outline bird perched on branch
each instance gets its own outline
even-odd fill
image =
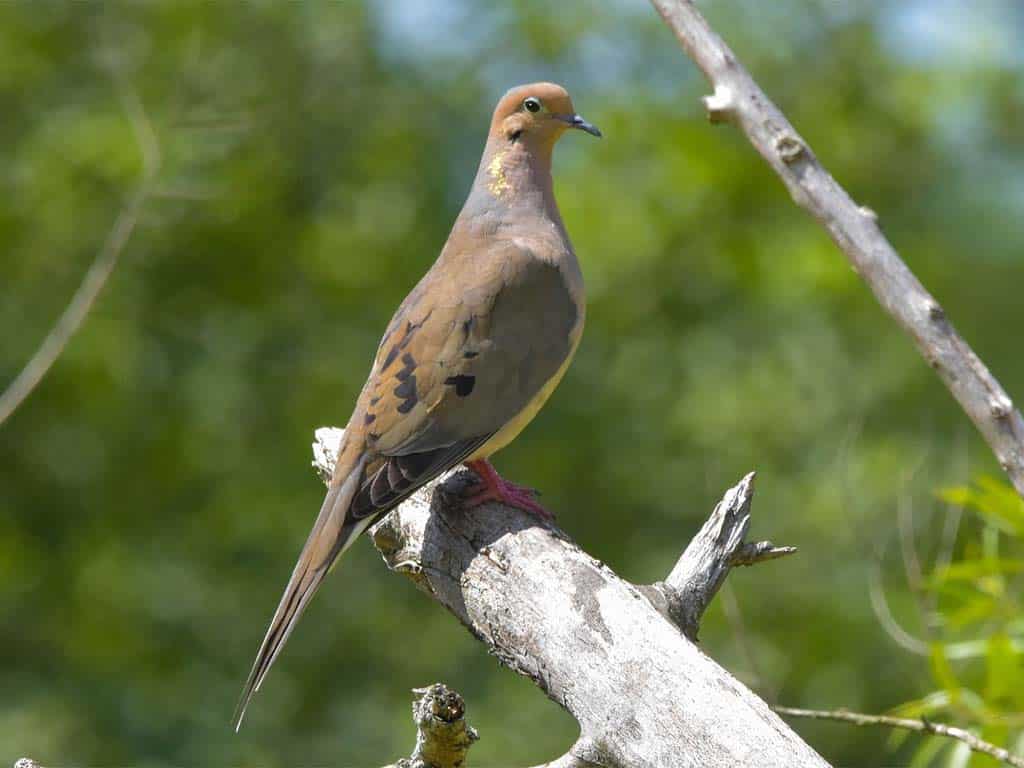
[[[555,142],[567,131],[575,128],[600,137],[600,131],[577,114],[566,90],[555,84],[539,83],[511,89],[497,104],[475,182],[437,261],[398,308],[382,339],[369,376],[345,430],[329,490],[259,650],[236,712],[236,728],[307,604],[336,560],[366,528],[434,477],[462,462],[480,477],[464,501],[471,506],[494,500],[549,518],[529,490],[502,479],[487,459],[517,436],[541,408],[563,376],[578,345],[584,325],[585,303],[581,272],[554,199],[550,162]]]

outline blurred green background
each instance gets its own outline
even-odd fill
[[[641,0],[483,3],[468,0],[292,3],[288,2],[2,3],[0,8],[0,388],[17,374],[65,306],[141,174],[141,160],[116,82],[136,91],[158,135],[163,159],[156,187],[122,260],[84,326],[39,388],[0,429],[0,765],[29,754],[47,765],[382,765],[411,750],[410,688],[441,680],[462,692],[481,737],[471,763],[495,768],[540,762],[562,753],[577,735],[573,719],[494,659],[437,605],[385,569],[366,540],[355,546],[315,600],[236,735],[228,727],[237,694],[324,492],[309,466],[312,429],[345,422],[389,315],[436,256],[473,176],[493,103],[509,86],[542,78],[563,82],[606,139],[569,135],[556,152],[556,193],[587,277],[588,327],[574,366],[541,416],[496,462],[507,477],[536,486],[580,545],[635,582],[661,578],[724,490],[752,468],[759,471],[753,535],[800,547],[799,556],[733,574],[702,628],[703,648],[772,703],[878,712],[974,681],[989,712],[993,669],[979,653],[944,654],[946,639],[1002,648],[996,678],[1020,677],[1022,624],[1014,590],[1003,583],[998,611],[958,624],[904,563],[913,543],[925,570],[1007,536],[939,501],[934,491],[999,469],[949,395],[815,223],[802,213],[736,129],[709,126],[698,99],[708,89],[653,10]],[[853,197],[877,211],[886,233],[1011,394],[1024,399],[1024,129],[1024,10],[1013,0],[967,5],[946,0],[838,3],[827,0],[708,0],[700,6]],[[925,756],[916,737],[897,744],[884,731],[795,721],[794,726],[837,766],[965,764],[955,750]],[[1009,724],[988,736],[1011,744],[1019,730],[1023,684],[995,692]],[[970,708],[951,718],[972,725]]]

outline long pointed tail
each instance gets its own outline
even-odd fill
[[[370,516],[355,520],[348,512],[351,502],[359,485],[367,460],[365,453],[357,461],[343,482],[329,490],[310,534],[301,553],[257,655],[243,691],[233,719],[235,731],[239,729],[247,708],[253,696],[259,689],[267,673],[279,654],[307,605],[335,561],[376,517]]]

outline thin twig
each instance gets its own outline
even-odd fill
[[[929,643],[934,641],[932,608],[928,601],[928,593],[924,585],[924,577],[920,559],[914,538],[914,511],[913,502],[908,494],[902,493],[897,505],[897,517],[900,548],[907,585],[914,600],[924,638]]]
[[[897,504],[897,517],[901,556],[908,585],[914,594],[921,592],[924,579],[919,557],[914,540],[914,520],[913,502],[908,494],[902,493]]]
[[[820,163],[809,146],[749,74],[726,43],[713,31],[691,0],[651,0],[652,4],[714,88],[714,94],[704,100],[711,122],[735,122],[785,184],[795,202],[821,223],[884,308],[909,335],[985,439],[1020,496],[1024,497],[1024,418],[994,376],[949,322],[940,304],[931,296],[903,261],[879,228],[876,214],[867,207],[857,205]]]
[[[940,543],[932,570],[933,573],[942,573],[951,564],[960,524],[964,509],[959,505],[948,502],[945,506],[946,511]],[[953,476],[959,481],[967,482],[969,478],[969,444],[962,430],[957,435],[954,447],[954,465]],[[938,599],[938,592],[933,590],[930,595],[933,611]]]
[[[973,751],[987,755],[1006,764],[1020,768],[1024,768],[1024,757],[1015,755],[1006,749],[981,739],[966,729],[924,719],[913,719],[857,713],[843,709],[833,710],[815,710],[778,706],[774,706],[774,710],[781,715],[804,718],[844,722],[860,726],[884,726],[955,739],[965,744]]]
[[[135,90],[115,70],[115,81],[120,99],[130,120],[142,158],[143,178],[120,212],[103,246],[98,253],[68,305],[35,353],[17,376],[0,396],[0,426],[4,423],[32,392],[57,360],[75,333],[79,330],[109,278],[136,226],[142,209],[151,192],[161,161],[158,141]]]
[[[870,570],[869,587],[869,597],[872,608],[881,626],[897,644],[906,650],[917,655],[924,656],[930,656],[930,647],[928,643],[906,631],[896,620],[891,611],[886,597],[882,580],[880,563],[874,563]]]

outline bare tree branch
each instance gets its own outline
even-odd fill
[[[746,544],[745,539],[750,523],[750,505],[752,500],[755,474],[750,472],[738,485],[728,491],[687,547],[665,581],[656,583],[645,589],[660,593],[660,597],[647,593],[656,607],[665,606],[670,617],[686,634],[691,640],[696,640],[700,618],[724,581],[730,569],[735,566],[745,566],[795,553],[795,547],[777,547],[768,541]]]
[[[888,716],[856,713],[844,709],[834,710],[812,710],[777,706],[772,709],[780,714],[792,717],[837,721],[862,726],[884,726],[950,738],[963,742],[973,751],[984,754],[1016,768],[1024,768],[1024,757],[1018,756],[1003,748],[982,740],[965,729],[923,719],[911,719]]]
[[[771,765],[779,733],[772,728],[763,753],[755,750],[759,739],[745,729],[767,725],[751,700],[764,704],[705,656],[709,670],[687,661],[656,681],[657,693],[604,664],[625,665],[638,672],[651,662],[665,670],[660,643],[686,642],[677,634],[671,642],[650,631],[651,623],[634,615],[635,603],[609,594],[621,588],[644,595],[658,612],[672,620],[687,637],[695,637],[700,618],[732,566],[750,564],[792,553],[795,548],[743,542],[749,527],[754,475],[750,473],[726,493],[665,580],[651,585],[629,585],[577,548],[561,531],[544,527],[513,509],[493,505],[463,513],[458,508],[458,488],[447,488],[443,479],[419,493],[371,529],[374,542],[391,569],[406,574],[428,594],[445,605],[510,668],[534,680],[551,698],[575,715],[584,734],[568,754],[539,768],[579,768],[665,764],[707,767],[744,764]],[[681,751],[668,763],[649,759],[660,752],[648,742],[630,744],[631,733],[622,733],[621,712],[629,712],[640,735],[650,730],[645,697],[656,696],[672,702],[682,695],[674,686],[685,679],[687,687],[726,679],[738,699],[703,692],[698,708],[711,722],[695,724],[686,719],[697,714],[683,705],[660,723],[664,743],[675,744],[673,730],[683,733],[683,752],[701,755],[689,763]],[[858,714],[843,710],[828,711],[773,707],[778,714],[902,728],[956,739],[1007,764],[1024,768],[1024,760],[957,727],[928,721]],[[326,483],[344,430],[323,427],[316,432],[313,465]],[[778,766],[826,765],[804,744],[787,759],[785,743]],[[721,707],[740,707],[740,725],[715,722],[715,712]],[[907,635],[903,641],[916,653],[927,645]],[[716,751],[724,737],[734,752],[724,757]],[[551,637],[555,622],[570,628]],[[884,607],[898,635],[906,635]],[[647,650],[658,660],[638,659]],[[592,726],[595,720],[614,732]],[[456,487],[461,478],[449,475]],[[613,685],[601,685],[617,675]]]
[[[695,623],[732,564],[748,564],[782,553],[769,544],[746,545],[752,475],[730,490],[687,552],[701,560],[712,573],[682,559],[662,587],[637,588],[577,547],[563,532],[515,509],[491,503],[464,511],[458,496],[463,484],[473,478],[468,472],[449,474],[420,491],[370,529],[373,542],[390,568],[407,576],[427,594],[445,606],[506,666],[530,679],[577,719],[582,735],[569,754],[550,764],[559,768],[642,768],[658,766],[717,768],[754,764],[768,768],[823,768],[828,764],[777,718],[767,705],[697,648],[666,616],[680,615]],[[322,476],[331,468],[342,430],[320,429],[314,447],[315,463]],[[661,601],[661,614],[644,595]]]
[[[1024,418],[994,376],[952,326],[939,303],[924,288],[880,230],[875,213],[863,206],[858,206],[822,166],[806,142],[752,78],[725,42],[713,31],[691,0],[651,0],[652,4],[714,88],[714,93],[703,100],[711,122],[735,122],[788,188],[794,201],[822,224],[885,309],[910,336],[985,439],[1017,491],[1024,498]]]
[[[103,246],[96,256],[71,300],[58,320],[27,364],[0,396],[0,424],[1,426],[31,393],[57,360],[74,334],[79,330],[116,265],[135,227],[144,204],[148,198],[160,166],[161,158],[157,139],[136,92],[115,70],[115,83],[125,111],[130,120],[142,158],[143,178],[120,212]]]

